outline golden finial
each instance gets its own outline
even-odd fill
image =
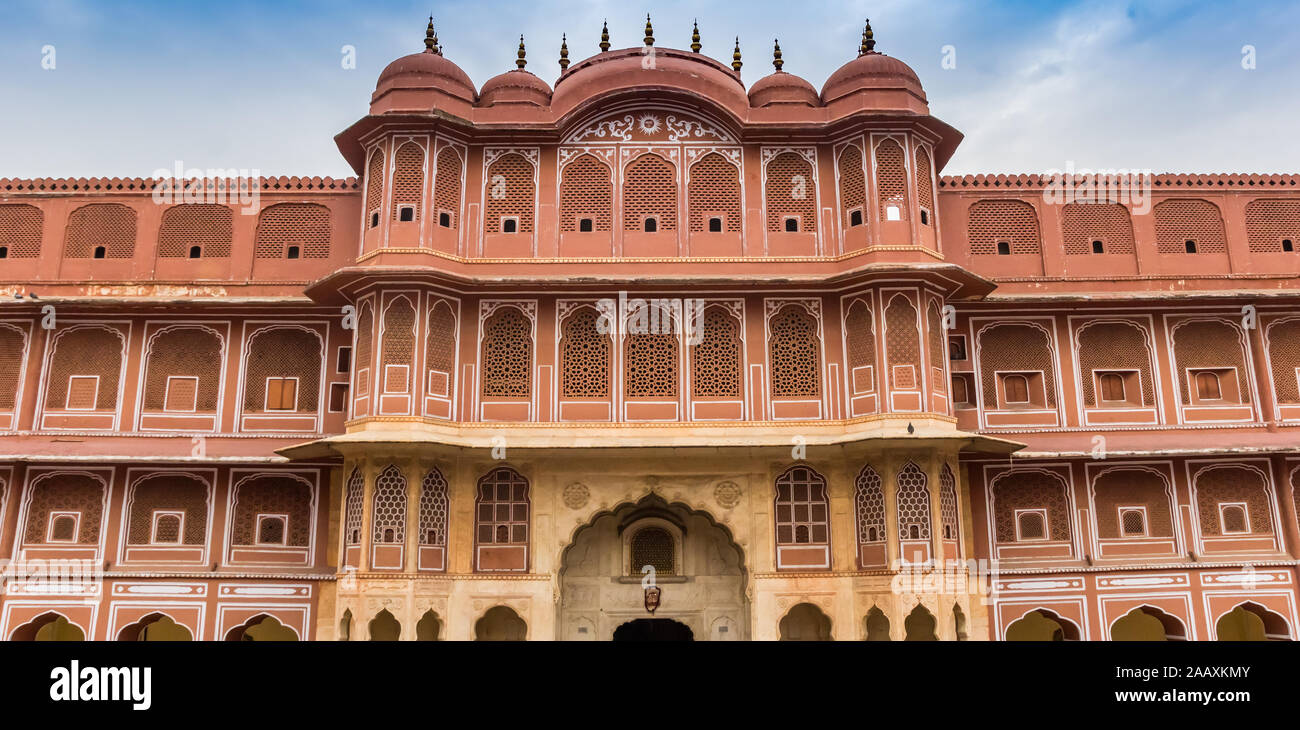
[[[426,52],[441,55],[441,47],[439,46],[436,31],[434,27],[432,15],[430,16],[426,32],[425,44]]]
[[[779,39],[774,40],[774,44],[773,65],[776,71],[781,72],[783,66],[782,53],[779,44]]]
[[[655,41],[653,34],[653,30],[649,13],[647,16],[647,20],[645,28],[645,33],[644,44],[647,46],[653,46]]]
[[[567,46],[567,36],[562,33],[562,44],[560,50],[559,64],[562,72],[566,71],[570,63],[568,56],[569,54]]]
[[[701,40],[698,28],[698,23],[696,20],[693,25],[692,42],[690,47],[693,52],[698,53],[700,52],[702,47]]]
[[[874,51],[875,44],[873,32],[869,20],[867,18],[862,36],[859,55],[865,55]]]
[[[600,42],[599,45],[601,52],[607,52],[610,48],[610,38],[608,30],[607,21],[603,25]]]
[[[519,70],[523,70],[526,65],[526,54],[523,34],[521,35],[517,53],[516,65]]]
[[[738,37],[737,35],[733,53],[732,68],[738,75],[743,65],[741,59],[741,54]]]

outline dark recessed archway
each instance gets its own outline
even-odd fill
[[[683,623],[670,619],[641,618],[629,621],[619,626],[613,634],[613,640],[618,641],[694,641],[694,636],[690,628]]]

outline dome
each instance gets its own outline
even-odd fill
[[[867,104],[881,108],[897,108],[910,106],[903,98],[897,98],[899,94],[914,97],[923,107],[927,102],[919,77],[908,65],[890,56],[873,51],[868,51],[841,67],[830,76],[823,87],[821,94],[821,101],[827,105],[857,93],[882,93],[878,102]]]
[[[816,89],[806,80],[799,76],[778,70],[755,83],[748,93],[749,103],[754,107],[764,107],[772,105],[787,105],[794,104],[812,107],[820,106],[820,100]]]
[[[738,119],[745,117],[749,105],[743,84],[732,69],[703,54],[655,46],[652,54],[641,47],[603,52],[574,64],[557,80],[551,106],[559,118],[593,102],[621,93],[644,94],[653,90],[669,91],[705,99],[726,110]]]
[[[523,69],[516,69],[490,78],[483,86],[479,96],[479,106],[490,106],[503,103],[526,103],[541,106],[549,105],[551,98],[551,89],[546,83],[535,75]]]
[[[371,113],[381,113],[393,111],[427,111],[448,106],[457,107],[475,102],[477,96],[473,82],[463,70],[442,55],[431,21],[426,32],[425,51],[401,57],[388,65],[380,74],[371,101]]]

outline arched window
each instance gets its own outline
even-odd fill
[[[482,570],[506,570],[523,572],[527,570],[526,549],[529,543],[530,507],[528,482],[520,473],[508,467],[499,467],[489,472],[478,481],[476,507],[476,540],[478,551],[477,569]],[[504,547],[519,550],[489,550]]]
[[[1038,407],[1056,408],[1055,362],[1052,341],[1047,331],[1037,325],[1019,322],[998,324],[982,328],[977,335],[984,403],[1022,406],[1031,403]],[[1002,396],[999,400],[998,385],[1001,376]]]
[[[357,396],[367,396],[370,392],[370,376],[373,366],[372,362],[375,319],[373,309],[369,301],[363,301],[359,308],[355,338],[354,377]]]
[[[1096,253],[1113,253],[1132,254],[1134,250],[1134,237],[1130,213],[1126,207],[1118,204],[1082,203],[1071,203],[1062,206],[1062,229],[1066,255],[1090,255]],[[1101,250],[1097,251],[1099,241]]]
[[[814,172],[811,161],[800,152],[786,151],[777,154],[767,161],[765,169],[765,194],[767,229],[773,232],[788,231],[787,222],[792,220],[796,231],[813,232],[817,231],[816,210],[816,196]]]
[[[379,543],[392,543],[401,544],[405,542],[405,526],[407,506],[407,481],[399,469],[393,465],[388,465],[380,474],[376,480],[373,495],[373,510],[372,515],[373,541]]]
[[[511,152],[499,156],[489,164],[485,181],[485,198],[484,219],[485,233],[492,234],[514,232],[532,234],[534,225],[535,191],[535,168],[533,163],[522,154]],[[514,223],[513,230],[507,224],[508,220]]]
[[[876,183],[881,221],[911,219],[908,210],[907,182],[905,155],[902,147],[893,139],[887,138],[878,143],[875,150],[876,166]]]
[[[308,547],[310,540],[314,490],[308,483],[289,476],[264,474],[247,478],[235,486],[234,517],[232,523],[232,544],[238,546],[253,546],[263,544],[260,540],[262,516],[277,516],[282,522],[282,544],[292,547]]]
[[[166,472],[142,477],[131,486],[127,538],[128,545],[170,544],[201,545],[206,543],[207,526],[208,484],[196,477],[188,474]]]
[[[959,511],[955,477],[948,464],[943,464],[940,473],[940,493],[941,535],[944,540],[959,540],[958,521]]]
[[[0,204],[0,247],[5,248],[6,258],[37,258],[40,254],[44,215],[42,210],[36,206],[24,204]]]
[[[1070,541],[1070,504],[1066,484],[1058,475],[1040,470],[1004,472],[995,479],[991,488],[994,506],[996,541],[1003,543],[1011,543],[1023,539],[1045,539],[1053,541]],[[1027,514],[1037,514],[1035,525],[1026,531],[1020,517]]]
[[[1195,379],[1198,398],[1202,400],[1218,400],[1222,398],[1222,391],[1219,378],[1217,374],[1213,372],[1200,372],[1195,374]]]
[[[54,410],[111,411],[116,410],[125,342],[125,337],[119,330],[105,326],[86,325],[70,327],[56,334],[48,369],[45,408]]]
[[[915,159],[916,163],[915,178],[918,201],[918,205],[922,210],[921,224],[929,225],[929,216],[925,215],[925,211],[934,211],[932,167],[930,156],[924,148],[919,146],[916,148]]]
[[[689,224],[691,232],[720,232],[739,233],[742,229],[742,213],[739,168],[719,153],[713,152],[705,155],[689,166],[687,192],[689,211]]]
[[[456,317],[449,302],[439,299],[431,306],[428,316],[428,328],[426,340],[425,366],[427,373],[425,386],[427,395],[447,398],[451,397],[454,383],[456,356],[457,328]]]
[[[889,367],[889,383],[892,388],[898,390],[914,390],[920,387],[919,373],[921,365],[920,360],[920,337],[917,309],[908,297],[900,293],[893,296],[885,310],[885,334],[886,354]]]
[[[846,347],[846,357],[849,370],[849,378],[854,394],[875,392],[876,341],[871,306],[861,299],[855,299],[849,307],[844,323]]]
[[[855,506],[858,540],[860,545],[881,543],[886,540],[885,527],[885,504],[881,476],[869,465],[865,465],[859,473],[855,482]]]
[[[947,379],[945,375],[947,362],[945,355],[944,338],[945,330],[942,323],[942,317],[937,300],[931,300],[926,310],[927,357],[929,362],[931,377],[931,387],[935,392],[944,393],[947,387]]]
[[[1119,377],[1119,390],[1123,395],[1120,401],[1137,403],[1140,389],[1142,405],[1155,405],[1154,380],[1152,376],[1150,342],[1146,329],[1136,323],[1127,321],[1104,321],[1082,325],[1077,332],[1079,369],[1084,402],[1087,407],[1095,407],[1103,402],[1114,402],[1102,388],[1111,387],[1110,395],[1116,395],[1114,380],[1109,376]],[[1136,372],[1138,383],[1131,391],[1121,372]],[[1094,386],[1093,373],[1103,372]],[[1110,386],[1104,386],[1101,380],[1111,380]]]
[[[1229,404],[1245,404],[1250,402],[1250,389],[1244,385],[1249,381],[1246,366],[1245,339],[1241,329],[1234,323],[1216,319],[1186,320],[1174,326],[1172,336],[1177,372],[1182,373],[1179,380],[1183,405],[1190,405],[1199,400],[1214,400]]]
[[[382,333],[382,354],[383,392],[393,394],[406,394],[412,392],[412,385],[410,375],[414,358],[416,338],[415,323],[416,315],[414,305],[404,296],[399,296],[390,301],[384,311]]]
[[[223,205],[197,204],[174,205],[164,211],[158,235],[158,256],[165,258],[225,258],[230,257],[233,229],[231,209]],[[198,256],[193,256],[191,249],[198,246]]]
[[[796,466],[789,469],[777,478],[775,508],[776,536],[778,545],[829,545],[829,507],[824,478],[810,467]]]
[[[161,329],[149,338],[146,352],[144,406],[145,411],[171,412],[215,413],[222,385],[220,379],[224,348],[221,336],[208,328],[196,326],[177,326]]]
[[[805,398],[820,398],[820,364],[821,344],[818,318],[804,307],[797,305],[786,305],[769,319],[769,359],[771,391],[772,398],[800,397]]]
[[[82,473],[56,472],[39,475],[32,483],[27,511],[27,519],[23,541],[27,544],[41,544],[49,542],[73,542],[83,545],[98,545],[103,514],[106,483],[102,478]]]
[[[1164,479],[1156,473],[1145,468],[1111,468],[1097,475],[1092,486],[1098,537],[1105,539],[1116,539],[1126,537],[1172,537],[1174,533],[1171,502]]]
[[[897,504],[900,540],[927,540],[931,539],[930,498],[927,475],[915,464],[910,462],[897,474]]]
[[[420,528],[419,536],[421,545],[434,546],[446,546],[449,510],[448,483],[438,468],[433,468],[425,476],[422,483],[419,508]]]
[[[1000,244],[1005,244],[1005,254],[1039,254],[1041,249],[1041,239],[1037,213],[1033,206],[1023,201],[998,199],[977,201],[968,209],[968,234],[972,255],[985,255],[1002,253]]]
[[[1029,402],[1029,386],[1027,376],[1016,374],[1003,375],[1004,401],[1009,404],[1025,404]]]
[[[781,641],[831,641],[831,621],[817,606],[807,603],[801,603],[794,606],[781,620],[778,627]]]
[[[665,309],[653,309],[649,306],[643,311],[651,325],[643,327],[635,322],[629,322],[629,329],[647,330],[626,335],[624,342],[624,396],[631,398],[674,398],[678,396],[679,370],[679,341],[673,316]]]
[[[629,568],[632,574],[640,574],[646,565],[653,567],[656,575],[676,575],[675,540],[669,531],[661,527],[647,526],[639,529],[633,534],[629,542],[630,558]]]
[[[323,353],[321,337],[316,332],[294,327],[271,327],[254,332],[249,340],[244,382],[244,411],[251,413],[276,412],[314,413],[319,409],[320,383]]]
[[[612,226],[613,196],[612,170],[607,164],[591,154],[583,154],[562,166],[560,188],[560,228],[562,232],[609,232]]]
[[[677,229],[677,188],[676,171],[672,164],[655,154],[644,154],[626,166],[623,181],[623,211],[625,231],[671,232]],[[653,230],[646,227],[647,220],[656,222]]]
[[[861,151],[857,145],[849,144],[844,147],[840,154],[838,165],[840,197],[840,202],[844,215],[846,228],[862,225],[865,217],[863,213],[866,200],[866,183]]]
[[[533,347],[531,321],[518,307],[502,306],[484,321],[483,328],[481,368],[482,397],[526,398],[531,396],[532,351]]]
[[[425,150],[421,145],[413,141],[407,141],[398,148],[394,156],[395,162],[392,199],[392,219],[402,221],[419,221],[422,214],[421,210],[424,197],[424,180]]]
[[[691,347],[691,389],[693,398],[740,398],[742,389],[742,343],[740,335],[740,321],[723,306],[713,305],[706,308],[702,317],[702,331],[698,342]]]
[[[385,156],[382,149],[376,148],[372,154],[367,168],[366,181],[366,212],[367,228],[374,228],[378,223],[379,213],[384,197],[385,171]]]
[[[1225,253],[1227,249],[1225,229],[1220,209],[1212,202],[1196,199],[1172,199],[1158,202],[1152,209],[1157,240],[1157,251],[1162,254],[1199,253]]]
[[[436,160],[437,164],[433,203],[437,212],[437,225],[442,228],[457,229],[461,207],[462,179],[463,161],[454,147],[444,146],[439,150]]]
[[[361,533],[363,522],[363,512],[364,478],[359,468],[354,468],[348,480],[345,501],[345,543],[349,545],[358,545],[361,541]]]
[[[137,229],[137,213],[130,207],[115,203],[85,205],[76,209],[69,215],[66,229],[64,256],[70,259],[128,259],[133,256]]]
[[[329,257],[332,228],[330,208],[316,204],[285,203],[269,206],[259,214],[255,258],[290,259],[323,259]]]
[[[1024,511],[1018,513],[1016,517],[1017,529],[1017,541],[1043,540],[1047,538],[1044,511]]]
[[[583,306],[567,315],[561,323],[560,356],[561,398],[607,398],[610,393],[609,377],[612,350],[610,336],[599,331],[601,315],[595,308]]]

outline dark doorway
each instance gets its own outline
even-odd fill
[[[613,641],[693,641],[693,635],[689,627],[679,622],[669,619],[648,619],[644,618],[633,620],[623,624],[616,629],[613,636]]]

